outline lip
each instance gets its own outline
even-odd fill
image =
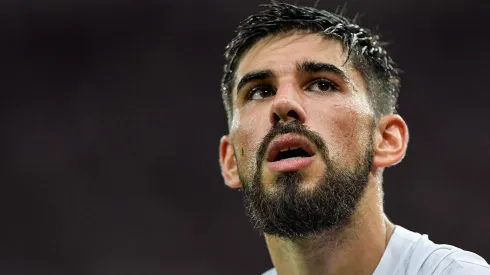
[[[301,135],[295,134],[284,134],[277,137],[273,140],[269,146],[267,153],[267,162],[266,164],[269,169],[278,172],[287,172],[296,171],[304,168],[311,164],[314,160],[315,155],[313,150],[313,146],[309,140],[305,137]],[[298,147],[306,151],[310,156],[308,157],[298,157],[285,159],[277,161],[274,161],[279,153],[280,149],[289,148],[291,147]]]
[[[286,159],[273,162],[267,162],[266,164],[269,169],[276,172],[291,172],[300,170],[307,167],[308,166],[314,161],[315,156],[310,156],[312,157],[299,157]]]

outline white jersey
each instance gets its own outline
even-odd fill
[[[427,235],[422,235],[418,233],[412,232],[400,226],[396,226],[393,234],[388,243],[388,245],[373,275],[458,275],[490,275],[490,267],[484,259],[476,254],[450,245],[444,245],[436,244],[429,240]],[[276,269],[272,269],[262,274],[265,275],[277,275]]]

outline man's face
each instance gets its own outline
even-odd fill
[[[353,68],[349,62],[345,63],[346,55],[340,43],[315,34],[291,34],[268,37],[259,41],[244,55],[237,69],[233,93],[233,117],[230,132],[230,142],[233,146],[239,177],[244,189],[249,213],[259,229],[269,234],[293,238],[338,227],[348,222],[367,184],[371,167],[374,124],[374,113],[368,101],[365,83],[359,71]]]

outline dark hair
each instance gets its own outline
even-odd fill
[[[383,48],[385,44],[379,41],[379,35],[374,35],[367,29],[362,28],[355,24],[355,20],[349,20],[342,15],[311,7],[304,7],[274,1],[270,4],[262,5],[268,8],[250,16],[240,23],[236,31],[237,35],[226,47],[225,56],[226,62],[221,84],[222,96],[228,118],[229,126],[232,118],[232,90],[236,70],[241,59],[246,52],[261,39],[265,37],[283,33],[305,31],[311,33],[318,33],[341,42],[347,54],[346,62],[350,60],[355,67],[360,71],[366,82],[370,98],[376,117],[396,112],[396,104],[400,88],[399,79],[399,70]]]

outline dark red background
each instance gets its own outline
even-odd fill
[[[242,209],[241,194],[224,187],[218,168],[218,140],[227,130],[219,89],[223,63],[223,50],[239,21],[258,9],[259,1],[162,1],[148,2],[52,1],[2,1],[0,8],[1,115],[0,226],[0,274],[258,274],[271,266],[263,239],[251,229]],[[364,25],[373,29],[378,27],[386,40],[392,42],[389,51],[405,72],[400,100],[400,112],[409,125],[411,136],[407,157],[401,164],[385,171],[386,213],[395,222],[415,231],[426,233],[436,242],[452,244],[475,252],[490,260],[490,182],[488,178],[490,150],[490,119],[488,82],[490,78],[488,1],[393,0],[353,1],[347,4],[348,16],[361,11]],[[319,7],[334,9],[344,1],[323,0]],[[298,1],[309,5],[315,1]]]

